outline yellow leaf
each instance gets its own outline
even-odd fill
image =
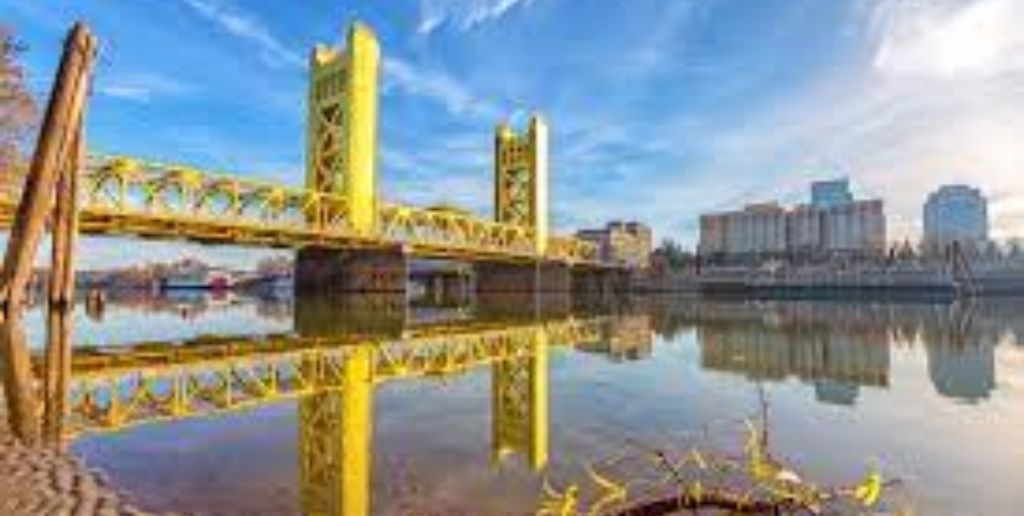
[[[854,490],[854,497],[860,501],[866,507],[871,507],[877,503],[881,494],[883,482],[881,474],[873,470],[868,474],[860,485]]]

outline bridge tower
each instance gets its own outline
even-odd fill
[[[377,187],[378,83],[380,57],[380,47],[372,29],[360,23],[354,23],[348,31],[346,48],[342,49],[317,45],[311,54],[308,100],[307,156],[307,188],[314,191],[342,195],[347,199],[349,215],[348,219],[354,232],[364,236],[374,235],[376,228],[378,192]]]
[[[368,346],[355,347],[342,366],[342,386],[317,386],[317,392],[299,400],[299,426],[300,496],[303,514],[322,516],[364,516],[370,513],[371,445],[373,410],[373,389],[372,374],[373,352]]]
[[[549,341],[546,329],[541,325],[530,336],[530,342],[524,343],[530,351],[528,356],[497,362],[492,365],[492,459],[499,464],[511,453],[522,453],[532,468],[538,472],[546,466],[548,458],[548,440],[549,418],[548,363]]]
[[[495,173],[495,216],[497,222],[527,227],[533,230],[535,250],[538,255],[543,255],[547,249],[548,235],[548,125],[539,115],[533,115],[525,132],[517,135],[506,122],[499,124],[496,130],[494,167]]]
[[[378,235],[377,145],[380,48],[376,37],[369,27],[356,22],[349,29],[345,48],[335,48],[318,45],[311,54],[308,102],[307,167],[307,188],[312,191],[344,197],[346,221],[355,236],[371,238]],[[310,247],[300,249],[296,258],[296,291],[300,294],[318,294],[338,292],[381,292],[404,293],[408,262],[401,248],[384,248],[337,250]],[[320,211],[306,214],[313,220],[331,214],[329,207],[322,207]]]
[[[568,292],[570,285],[569,269],[563,264],[544,261],[549,241],[548,186],[548,125],[539,115],[532,115],[526,130],[517,133],[505,122],[496,127],[494,159],[495,193],[494,200],[496,222],[528,228],[532,232],[533,249],[536,259],[533,263],[505,263],[481,261],[474,265],[477,293],[484,294],[517,292],[540,293]]]

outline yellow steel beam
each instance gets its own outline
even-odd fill
[[[148,162],[125,157],[93,156],[82,179],[81,232],[94,235],[127,235],[145,238],[184,240],[211,243],[293,248],[312,246],[339,248],[402,245],[414,256],[519,261],[540,259],[571,263],[597,263],[593,245],[574,238],[550,237],[543,253],[538,254],[534,227],[490,221],[455,210],[436,210],[382,203],[377,208],[378,229],[370,237],[352,228],[348,198],[339,194],[286,187],[278,184],[217,175],[182,166]],[[0,196],[0,224],[9,227],[15,211],[15,200]]]

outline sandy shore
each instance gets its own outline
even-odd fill
[[[149,514],[134,507],[126,501],[124,496],[106,484],[97,473],[89,470],[83,462],[70,454],[47,448],[29,447],[18,442],[9,434],[2,395],[0,395],[0,516],[32,516],[37,515],[104,516],[139,515]]]

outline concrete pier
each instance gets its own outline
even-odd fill
[[[409,322],[408,303],[404,293],[351,293],[343,294],[312,296],[296,296],[294,301],[293,326],[297,334],[303,337],[334,337],[338,335],[356,335],[383,338],[399,338]]]
[[[548,262],[516,263],[478,262],[473,265],[477,293],[483,295],[513,293],[555,293],[571,291],[571,276],[569,266],[560,263]]]
[[[400,247],[340,250],[316,248],[306,248],[299,250],[296,257],[295,289],[297,296],[351,293],[405,293],[408,281],[409,259]]]
[[[589,267],[577,267],[572,269],[571,286],[573,295],[594,299],[609,299],[617,295],[630,293],[632,280],[630,271],[617,269]]]
[[[409,280],[422,286],[423,300],[437,306],[454,306],[468,303],[473,293],[473,277],[468,271],[456,270],[447,270],[443,271],[432,271],[414,272]]]

